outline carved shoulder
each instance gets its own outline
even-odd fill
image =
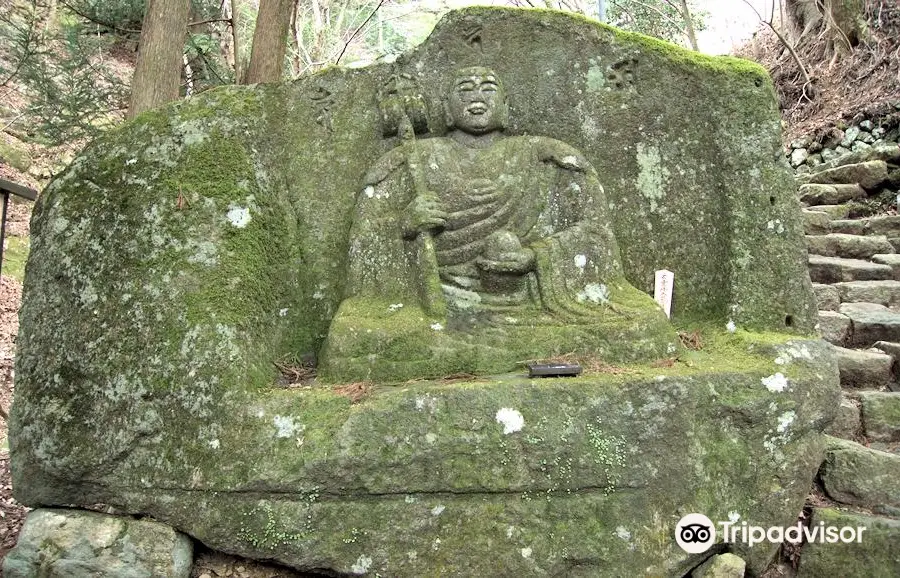
[[[548,137],[535,137],[538,142],[539,160],[543,162],[550,162],[563,169],[568,170],[585,173],[594,172],[590,163],[582,153],[567,143]]]
[[[373,166],[367,172],[363,180],[362,186],[364,187],[377,185],[386,179],[396,170],[406,165],[409,154],[408,145],[404,144],[393,149],[379,158]]]

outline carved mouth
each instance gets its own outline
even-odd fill
[[[479,116],[485,114],[488,110],[487,104],[482,103],[474,103],[466,107],[466,111],[470,114]]]

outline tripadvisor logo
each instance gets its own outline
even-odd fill
[[[685,516],[679,521],[676,527],[675,538],[677,543],[685,552],[693,554],[706,552],[715,542],[716,534],[715,526],[709,518],[702,514],[693,513]]]
[[[762,542],[799,544],[804,542],[833,543],[861,543],[863,533],[867,527],[844,527],[826,526],[824,521],[812,526],[805,526],[799,522],[795,525],[786,527],[776,526],[766,528],[750,525],[746,522],[729,521],[714,523],[703,514],[692,513],[685,516],[676,525],[675,540],[685,552],[693,554],[706,552],[716,541],[716,536],[720,535],[723,543],[743,543],[751,547]]]

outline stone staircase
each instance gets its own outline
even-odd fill
[[[810,525],[850,526],[867,528],[861,543],[837,544],[810,542],[802,548],[798,576],[822,576],[832,574],[835,568],[847,569],[845,576],[900,576],[900,502],[900,214],[853,218],[868,202],[896,198],[900,187],[900,147],[881,148],[877,155],[845,165],[837,161],[820,168],[819,172],[799,176],[809,255],[809,270],[819,307],[820,327],[824,338],[836,347],[843,395],[839,416],[826,432],[830,435],[825,461],[819,472],[818,485],[830,504],[813,507]]]

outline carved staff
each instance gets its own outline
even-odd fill
[[[424,97],[410,77],[404,75],[395,77],[385,85],[378,101],[384,137],[398,136],[408,144],[407,166],[413,183],[414,191],[417,200],[434,197],[433,193],[429,191],[421,165],[421,160],[416,140],[416,135],[429,133],[427,110]],[[446,315],[446,305],[442,292],[433,235],[430,230],[419,232],[415,240],[416,248],[416,259],[421,275],[418,286],[420,300],[425,310],[429,315],[442,318]]]

